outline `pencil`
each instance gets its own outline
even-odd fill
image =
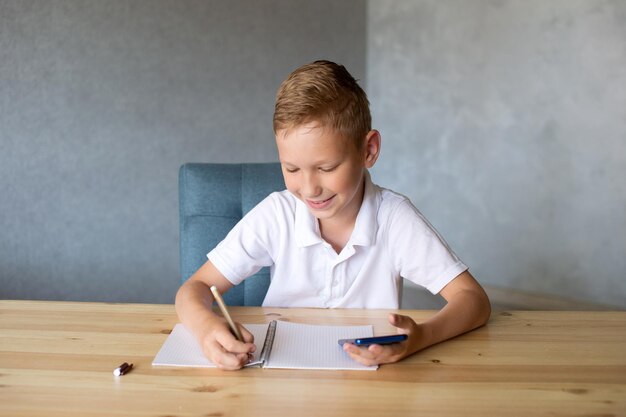
[[[239,341],[244,342],[243,338],[237,326],[236,326],[229,313],[225,303],[222,298],[219,292],[215,286],[211,286],[210,289],[224,317],[227,321],[230,327],[232,332]]]

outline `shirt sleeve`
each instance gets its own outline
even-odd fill
[[[207,254],[208,258],[219,271],[234,285],[241,283],[244,279],[256,273],[263,267],[272,265],[270,230],[277,229],[275,212],[273,208],[272,195],[270,195],[244,216],[215,248]]]
[[[391,257],[401,276],[427,289],[433,294],[437,294],[453,279],[468,268],[457,256],[434,228],[414,206],[407,200],[403,200],[394,211],[389,219],[387,240]]]

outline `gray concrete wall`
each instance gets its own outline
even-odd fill
[[[383,135],[383,152],[373,175],[378,183],[407,194],[447,239],[483,283],[626,307],[626,42],[626,2],[585,0],[417,1],[368,1],[367,77],[374,122]]]
[[[415,1],[393,0],[321,2],[294,1],[58,0],[0,0],[0,298],[170,302],[178,284],[177,168],[186,161],[237,162],[276,161],[271,124],[274,90],[292,68],[319,57],[342,61],[358,78],[366,78],[376,126],[383,132],[383,154],[373,173],[378,183],[408,194],[447,239],[483,283],[626,306],[626,189],[626,3],[619,1]]]
[[[59,0],[0,0],[0,298],[158,302],[171,302],[179,282],[177,169],[183,162],[263,162],[276,160],[271,122],[275,90],[283,79],[295,66],[324,57],[342,62],[359,78],[365,77],[366,8],[364,1],[321,1]]]

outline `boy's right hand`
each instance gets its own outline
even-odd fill
[[[202,343],[203,352],[207,358],[211,360],[217,367],[226,370],[234,370],[241,369],[245,364],[249,362],[251,355],[256,349],[253,335],[239,323],[236,323],[245,342],[239,341],[232,333],[227,323],[223,322],[215,326],[204,336]]]

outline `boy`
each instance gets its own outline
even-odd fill
[[[380,152],[381,138],[378,131],[372,130],[368,99],[364,92],[344,67],[328,61],[317,61],[296,69],[281,85],[277,94],[274,118],[274,129],[279,157],[287,190],[270,195],[244,217],[218,246],[208,254],[208,261],[179,289],[176,299],[176,309],[180,319],[198,338],[206,356],[222,369],[239,369],[247,362],[249,354],[256,350],[252,335],[238,323],[245,342],[238,341],[232,334],[226,322],[211,311],[213,299],[209,289],[214,284],[222,294],[264,266],[271,266],[271,282],[263,306],[341,308],[398,308],[402,276],[444,296],[448,304],[430,319],[419,324],[406,316],[390,313],[388,322],[410,337],[404,342],[386,346],[374,345],[364,349],[347,343],[343,348],[353,359],[367,365],[395,362],[424,348],[486,324],[490,314],[490,304],[485,292],[443,240],[405,197],[374,185],[371,181],[367,170],[375,164]]]

